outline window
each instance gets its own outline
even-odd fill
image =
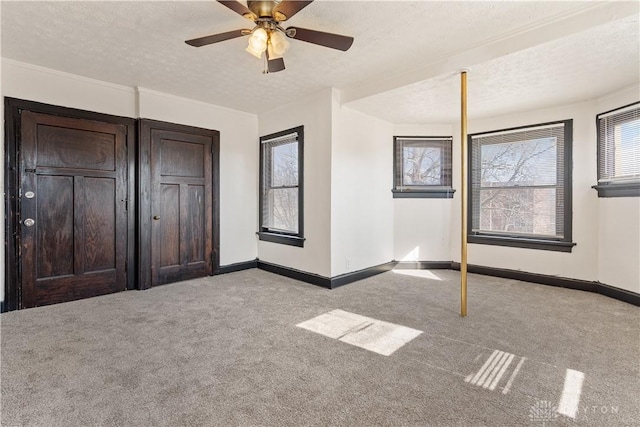
[[[452,198],[455,190],[451,189],[452,177],[451,155],[452,137],[394,137],[394,187],[392,191],[394,198]]]
[[[599,197],[640,197],[640,102],[596,116],[598,149],[598,184],[594,187],[598,192]]]
[[[260,229],[258,233],[260,240],[302,247],[304,243],[303,230],[303,125],[296,128],[266,136],[260,138]]]
[[[572,119],[560,122],[556,122],[478,134],[469,136],[470,163],[469,242],[569,252],[574,245],[571,241],[571,165]]]

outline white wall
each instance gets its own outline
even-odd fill
[[[259,134],[263,136],[298,126],[304,125],[304,227],[306,240],[303,248],[262,241],[258,242],[258,256],[260,260],[327,277],[331,277],[388,262],[393,259],[393,208],[390,189],[392,176],[391,145],[393,126],[389,123],[341,106],[338,90],[327,89],[306,98],[259,115]]]
[[[341,106],[338,91],[334,89],[332,110],[333,122],[333,131],[331,160],[331,275],[336,276],[345,273],[359,270],[391,261],[393,257],[393,202],[391,190],[392,186],[392,146],[393,124]]]
[[[141,117],[220,130],[221,134],[221,241],[220,260],[223,265],[255,259],[257,252],[255,233],[257,221],[257,179],[258,149],[257,116],[250,114],[146,90],[130,88],[2,58],[0,94],[4,97],[11,97],[78,109],[134,118]],[[0,299],[4,301],[4,273],[0,277]],[[4,272],[4,245],[0,249],[0,266]],[[0,164],[0,179],[4,179],[4,158]],[[4,132],[2,128],[3,148],[4,144]]]
[[[136,94],[134,88],[117,85],[33,65],[2,58],[2,95],[33,101],[96,112],[129,117],[135,117],[136,109]]]
[[[402,198],[393,199],[394,211],[394,259],[398,261],[451,261],[451,217],[454,206],[454,199]],[[394,125],[394,136],[453,136],[453,126],[449,124],[419,125]],[[452,172],[454,176],[459,173],[459,169],[454,168]],[[389,191],[393,184],[393,178],[389,175],[391,184]],[[392,147],[392,140],[387,143]]]
[[[331,277],[331,143],[332,139],[331,128],[332,89],[327,89],[300,100],[281,106],[259,115],[259,135],[262,136],[304,125],[304,208],[304,236],[306,240],[303,248],[264,241],[258,241],[258,256],[260,260],[327,277]],[[257,225],[253,225],[253,232],[257,231]],[[258,160],[254,167],[258,169]],[[258,146],[257,138],[254,145]]]
[[[630,198],[598,198],[598,230],[599,234],[598,257],[598,280],[602,283],[640,293],[640,198],[635,196]],[[640,100],[640,86],[637,85],[596,100],[596,113],[602,113]]]
[[[475,244],[468,244],[468,263],[492,267],[519,270],[541,274],[580,279],[592,281],[597,280],[597,255],[598,235],[595,225],[598,221],[597,194],[591,187],[595,182],[596,153],[594,136],[595,124],[595,106],[593,102],[582,103],[480,120],[470,120],[468,126],[469,134],[473,133],[568,119],[573,119],[573,234],[572,239],[576,244],[571,253]],[[460,261],[460,227],[453,226],[452,231],[452,258],[456,261]],[[454,132],[454,146],[460,147],[459,125]],[[454,155],[454,169],[460,170],[459,150],[458,155]],[[457,207],[454,211],[454,223],[459,224],[460,213]],[[459,173],[454,179],[455,185],[460,186],[460,178]],[[455,198],[458,207],[460,203],[460,196]]]

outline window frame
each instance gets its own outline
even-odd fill
[[[259,159],[259,230],[257,233],[259,240],[264,241],[299,247],[304,247],[304,212],[303,208],[304,204],[304,126],[302,125],[293,128],[259,137],[259,148],[260,152]],[[297,132],[298,158],[298,181],[297,185],[298,193],[298,233],[272,230],[265,226],[263,216],[263,210],[265,203],[267,178],[264,166],[266,151],[269,147],[267,143],[271,140],[283,137]],[[293,186],[287,186],[287,188],[296,188]]]
[[[557,121],[541,123],[509,128],[493,130],[471,134],[467,136],[468,173],[467,182],[469,191],[468,192],[467,214],[469,219],[467,223],[467,243],[493,245],[564,252],[571,252],[576,243],[572,242],[572,158],[573,136],[573,119],[566,119]],[[557,125],[561,123],[564,127],[563,156],[564,203],[563,208],[563,238],[525,235],[520,234],[506,235],[497,233],[473,231],[473,158],[473,137],[502,132],[523,131],[536,127]]]
[[[393,175],[394,179],[392,193],[394,198],[452,198],[455,191],[452,187],[452,171],[453,167],[452,152],[453,136],[393,136]],[[413,186],[404,184],[402,170],[399,165],[404,163],[404,156],[400,151],[402,146],[397,140],[409,140],[438,141],[438,144],[433,144],[432,147],[440,148],[444,148],[441,157],[445,159],[448,157],[449,161],[448,165],[442,164],[440,174],[441,185],[418,185]],[[443,141],[447,145],[442,145]]]
[[[599,197],[607,198],[614,197],[640,197],[640,179],[638,182],[630,181],[616,181],[600,182],[602,176],[601,163],[603,152],[601,137],[601,121],[604,115],[610,116],[617,111],[625,110],[634,106],[640,109],[640,101],[635,102],[607,111],[600,113],[596,115],[596,139],[597,161],[597,184],[591,187],[597,191]]]

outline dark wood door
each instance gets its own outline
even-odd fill
[[[21,118],[20,189],[21,283],[22,307],[31,307],[85,298],[124,290],[126,286],[127,228],[127,179],[126,126],[23,111]]]
[[[147,128],[149,138],[150,212],[150,247],[145,249],[150,251],[151,277],[150,285],[153,286],[213,274],[216,261],[214,246],[214,223],[214,153],[217,148],[217,132],[196,129],[167,124],[161,125],[155,121],[155,125]]]

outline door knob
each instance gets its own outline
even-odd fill
[[[23,223],[24,225],[30,227],[34,225],[35,223],[34,219],[28,218],[23,221]]]
[[[27,191],[25,194],[25,198],[30,199],[34,197],[35,196],[34,192],[30,191]]]
[[[152,219],[156,220],[160,220],[160,216],[156,215],[152,217],[154,218]]]

